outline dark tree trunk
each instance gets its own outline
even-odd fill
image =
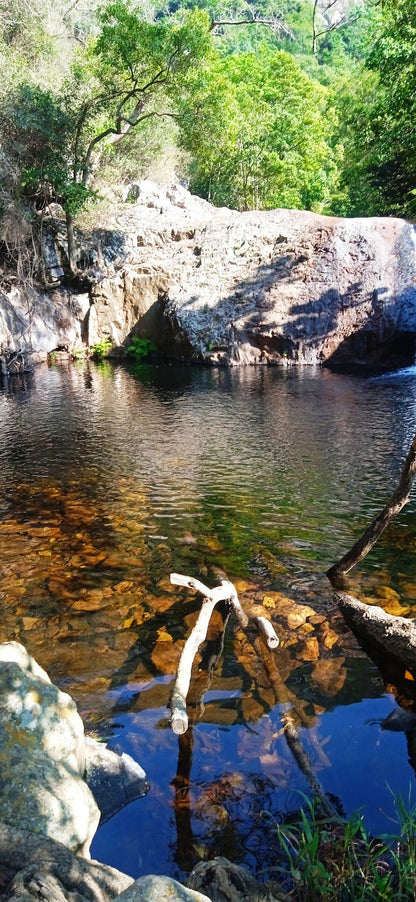
[[[362,535],[347,553],[326,572],[332,583],[338,584],[343,576],[367,555],[390,522],[402,509],[408,501],[416,472],[416,435],[410,447],[398,484],[385,507],[374,519]]]
[[[344,592],[336,592],[335,599],[347,622],[364,646],[368,643],[375,643],[385,659],[393,658],[400,663],[404,670],[409,669],[414,675],[416,671],[416,625],[414,621],[389,614],[379,607],[367,604]]]

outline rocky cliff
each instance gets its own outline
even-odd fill
[[[71,350],[83,344],[90,347],[109,337],[116,352],[134,335],[151,338],[164,356],[224,365],[261,364],[405,365],[414,361],[416,326],[416,246],[414,226],[400,219],[342,219],[293,210],[242,213],[218,208],[190,195],[183,187],[161,188],[148,181],[136,186],[130,202],[122,204],[109,222],[101,222],[88,237],[79,235],[80,288],[65,281],[66,261],[65,236],[61,223],[51,221],[46,252],[50,282],[45,289],[33,288],[25,296],[16,289],[0,295],[0,344],[10,359],[23,345],[41,357],[59,347]]]

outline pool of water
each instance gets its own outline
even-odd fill
[[[39,367],[32,375],[11,380],[0,389],[0,640],[21,640],[58,685],[73,694],[88,731],[136,757],[147,772],[151,787],[147,797],[134,802],[98,829],[91,854],[135,876],[151,872],[183,878],[197,860],[220,854],[249,865],[257,874],[272,875],[277,843],[275,825],[296,812],[315,781],[340,814],[362,810],[369,831],[393,830],[393,794],[413,792],[414,774],[409,736],[381,730],[379,723],[398,703],[413,707],[413,680],[406,674],[383,675],[359,645],[335,608],[322,572],[339,558],[386,500],[394,486],[415,429],[416,369],[379,377],[341,375],[322,370],[241,369],[223,370],[142,366],[132,371],[108,364],[73,363]],[[186,573],[212,585],[214,568],[221,568],[235,584],[244,609],[270,617],[282,643],[273,654],[261,649],[230,618],[218,656],[223,623],[218,613],[211,623],[207,646],[196,661],[189,699],[190,731],[178,739],[170,729],[168,703],[182,646],[196,620],[201,597],[169,584],[170,572]],[[416,602],[415,556],[416,524],[414,501],[407,506],[363,564],[350,575],[351,592],[392,612],[412,616]]]

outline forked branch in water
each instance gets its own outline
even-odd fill
[[[409,451],[397,486],[383,510],[375,517],[369,526],[346,554],[327,571],[327,575],[333,584],[337,582],[369,553],[382,533],[393,519],[402,509],[409,500],[411,490],[416,473],[416,434]]]
[[[188,717],[186,707],[186,701],[190,684],[193,661],[200,646],[205,640],[211,616],[216,605],[221,601],[227,601],[231,606],[241,627],[245,629],[249,623],[249,618],[242,608],[234,585],[226,579],[221,580],[220,586],[210,589],[197,579],[179,574],[171,573],[170,578],[171,584],[185,586],[200,592],[203,596],[202,606],[195,625],[183,648],[178,667],[175,684],[170,698],[171,718],[171,725],[174,732],[179,735],[185,733],[188,728]],[[257,627],[265,638],[269,648],[276,648],[280,643],[271,623],[264,618],[252,618]]]

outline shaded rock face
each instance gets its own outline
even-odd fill
[[[49,292],[36,292],[29,307],[16,292],[0,297],[0,347],[14,349],[25,343],[40,355],[61,346],[71,349],[82,341],[90,347],[108,337],[118,349],[134,335],[152,339],[163,354],[171,358],[193,360],[222,365],[261,364],[301,365],[306,364],[393,366],[414,363],[416,327],[416,244],[414,226],[400,219],[343,219],[294,210],[240,213],[214,207],[178,186],[163,188],[146,181],[135,185],[129,195],[135,202],[121,204],[116,216],[79,243],[79,263],[84,279],[83,291],[56,286]],[[54,249],[47,244],[52,283],[65,259],[65,235],[55,227]]]

